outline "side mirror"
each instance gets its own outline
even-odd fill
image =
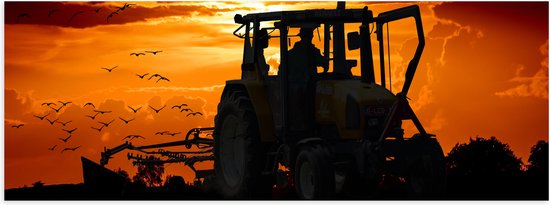
[[[269,37],[268,33],[266,28],[262,28],[261,30],[260,28],[258,35],[257,34],[257,39],[259,43],[259,47],[263,49],[268,47]]]
[[[355,50],[359,48],[360,48],[360,37],[359,32],[355,31],[357,32],[353,32],[347,33],[348,46],[348,50]]]
[[[238,14],[237,13],[234,17],[234,22],[238,24],[242,24],[243,23],[243,19],[242,15]]]

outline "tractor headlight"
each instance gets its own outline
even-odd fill
[[[348,94],[346,101],[346,128],[349,129],[355,129],[359,128],[360,124],[360,116],[361,112],[360,111],[360,107],[358,103],[354,98],[349,95]]]

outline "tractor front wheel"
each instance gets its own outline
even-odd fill
[[[328,152],[322,146],[316,145],[317,146],[306,147],[300,151],[296,159],[295,170],[295,185],[298,196],[303,199],[313,199],[330,198],[334,195],[335,187],[335,177],[332,164],[330,163]]]

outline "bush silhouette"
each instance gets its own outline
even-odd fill
[[[33,183],[33,187],[36,188],[40,188],[44,187],[44,183],[40,180],[38,181]]]
[[[184,178],[181,176],[174,176],[171,175],[167,176],[164,184],[164,188],[169,191],[176,192],[182,191],[186,188],[186,184]]]
[[[115,170],[116,173],[126,178],[127,181],[130,181],[129,174],[124,170],[120,168],[116,169],[118,170]]]

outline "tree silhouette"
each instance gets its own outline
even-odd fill
[[[161,163],[149,163],[145,164],[139,164],[138,166],[138,170],[136,174],[132,179],[133,179],[134,183],[141,182],[145,182],[145,183],[148,187],[159,186],[162,184],[162,176],[164,173],[164,165]],[[154,159],[152,156],[148,159]]]
[[[447,194],[449,198],[468,199],[500,200],[507,199],[524,199],[526,191],[525,175],[521,169],[522,165],[522,161],[516,157],[507,144],[501,142],[494,137],[488,139],[476,137],[475,139],[470,139],[468,143],[455,145],[446,158],[446,165],[448,181],[447,188]]]
[[[507,144],[505,144],[499,141],[494,137],[487,139],[476,137],[476,139],[470,139],[469,143],[465,144],[456,144],[446,158],[447,175],[460,176],[496,176],[518,175],[521,173],[522,161],[516,157]]]
[[[542,140],[537,142],[531,149],[530,155],[528,159],[529,164],[528,164],[526,172],[527,174],[526,182],[526,186],[522,187],[526,190],[525,191],[532,199],[547,200],[549,199],[549,169],[548,165],[549,161],[548,154],[549,154],[548,147],[548,142],[542,141]]]
[[[527,173],[533,175],[541,175],[548,174],[548,165],[549,161],[548,154],[548,142],[542,141],[542,140],[537,142],[531,149],[530,155],[528,159],[529,164],[528,166]]]

